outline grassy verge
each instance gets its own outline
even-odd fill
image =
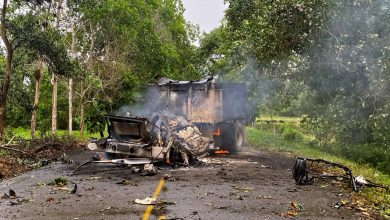
[[[248,142],[252,145],[259,149],[270,151],[288,152],[296,156],[318,159],[322,159],[343,164],[352,169],[355,176],[361,175],[374,182],[390,186],[390,176],[386,175],[370,166],[366,164],[360,164],[350,160],[313,148],[309,145],[306,137],[298,138],[295,140],[288,140],[283,134],[276,132],[277,133],[267,130],[262,130],[254,128],[247,128],[248,136]],[[358,193],[358,194],[369,200],[371,203],[376,204],[376,206],[383,215],[390,215],[390,197],[389,192],[372,188],[373,189],[368,188]]]
[[[295,117],[277,116],[266,115],[262,115],[256,118],[257,121],[275,121],[279,122],[281,121],[287,123],[298,123],[303,119],[299,117]]]
[[[10,135],[9,133],[8,136],[13,136],[17,139],[23,139],[27,140],[30,139],[30,130],[25,128],[13,128]],[[71,135],[74,138],[78,140],[87,140],[91,137],[100,138],[100,134],[98,133],[93,133],[86,131],[84,131],[84,135],[82,136],[81,137],[80,131],[76,130],[78,131],[73,131]],[[67,130],[59,130],[56,132],[56,136],[62,137],[67,136],[69,135]],[[41,135],[39,131],[37,131],[35,136],[38,138],[42,136]]]

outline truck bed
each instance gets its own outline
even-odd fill
[[[171,113],[185,117],[190,123],[217,123],[219,122],[246,118],[247,114],[247,101],[245,84],[241,83],[215,83],[213,79],[209,80],[193,81],[181,81],[168,82],[157,85],[150,85],[159,91],[162,102]]]

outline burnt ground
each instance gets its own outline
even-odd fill
[[[153,209],[149,219],[207,219],[286,219],[290,218],[303,219],[368,219],[367,213],[361,210],[354,209],[349,189],[336,182],[317,181],[310,185],[297,186],[291,176],[291,169],[295,160],[287,155],[263,152],[248,147],[238,155],[210,157],[208,164],[195,167],[173,169],[169,167],[161,167],[159,173],[154,176],[142,176],[126,167],[92,165],[81,168],[78,174],[71,176],[72,171],[78,166],[78,162],[87,161],[94,153],[83,150],[75,150],[71,156],[75,164],[53,163],[40,169],[31,171],[14,178],[0,182],[0,195],[7,194],[11,188],[16,192],[16,198],[7,198],[3,196],[0,200],[0,219],[140,219],[143,215],[147,206],[133,203],[135,199],[143,199],[153,194],[160,180],[164,175],[168,174],[169,178],[165,180],[163,188],[157,199],[158,203]],[[46,184],[58,177],[63,177],[71,182],[64,188],[53,186]],[[76,194],[68,193],[73,187],[72,183],[76,183],[78,187]],[[341,208],[336,208],[335,204],[341,204]],[[124,184],[117,184],[125,179]]]

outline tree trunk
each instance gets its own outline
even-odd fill
[[[39,58],[36,63],[36,69],[34,73],[35,81],[36,81],[35,90],[34,100],[33,109],[31,116],[31,120],[30,137],[32,141],[35,137],[36,125],[36,116],[38,108],[39,102],[40,91],[41,83],[41,74],[42,64],[42,60],[43,59]]]
[[[73,118],[73,102],[72,104],[73,98],[73,79],[71,78],[69,79],[68,88],[68,101],[69,105],[68,122],[68,132],[70,136],[72,134],[73,126],[72,128]]]
[[[89,88],[90,87],[85,88],[84,81],[84,79],[81,80],[80,91],[80,133],[81,137],[83,137],[84,127],[84,117],[85,103],[84,98],[85,100],[86,93]],[[90,71],[92,71],[93,63],[93,57],[94,39],[94,35],[95,33],[93,29],[93,26],[91,25],[90,47],[89,50],[88,54],[89,54],[87,65],[87,69]]]
[[[6,111],[6,104],[9,86],[10,82],[10,78],[12,70],[12,63],[13,51],[11,50],[9,51],[7,51],[7,61],[5,74],[1,90],[0,95],[0,141],[4,140],[3,139],[4,130],[5,126],[4,122]]]
[[[8,39],[4,22],[6,21],[6,17],[8,1],[7,0],[3,0],[3,7],[1,11],[1,23],[0,27],[1,37],[5,46],[7,54],[6,61],[6,68],[4,77],[0,92],[0,141],[4,140],[3,139],[4,129],[4,122],[6,111],[6,104],[8,92],[12,70],[13,46],[12,48],[12,46]]]
[[[4,140],[3,139],[4,129],[4,123],[5,109],[5,105],[4,103],[0,103],[0,141]]]
[[[54,74],[53,73],[52,83],[53,87],[52,96],[52,134],[55,134],[57,129],[57,100],[58,92],[57,94],[58,86],[58,79],[56,75]],[[60,29],[60,25],[62,9],[62,0],[61,0],[57,2],[56,19],[56,27],[58,31]]]
[[[52,77],[52,82],[51,82],[53,87],[52,90],[52,126],[51,128],[52,134],[55,134],[57,129],[57,98],[58,92],[57,94],[58,86],[58,80],[56,75],[54,73]]]
[[[84,81],[82,78],[80,85],[80,95],[81,93],[80,100],[80,136],[83,137],[84,127]]]
[[[57,4],[56,13],[56,27],[58,31],[60,28],[61,14],[62,16],[61,12],[62,14],[62,6],[63,0],[59,0]]]
[[[73,84],[73,79],[71,78],[69,79],[68,88],[68,102],[69,106],[68,113],[68,131],[69,135],[71,135],[73,130],[72,124],[73,122]],[[72,57],[75,58],[76,48],[75,50],[76,39],[76,35],[74,27],[74,24],[72,24],[72,38],[71,49]]]

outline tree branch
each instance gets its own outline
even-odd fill
[[[9,151],[14,151],[26,154],[29,153],[18,149],[11,148],[8,146],[13,146],[15,145],[11,145],[12,140],[13,142],[14,137],[12,137],[10,141],[6,144],[4,145],[0,145],[0,149],[11,150]]]

